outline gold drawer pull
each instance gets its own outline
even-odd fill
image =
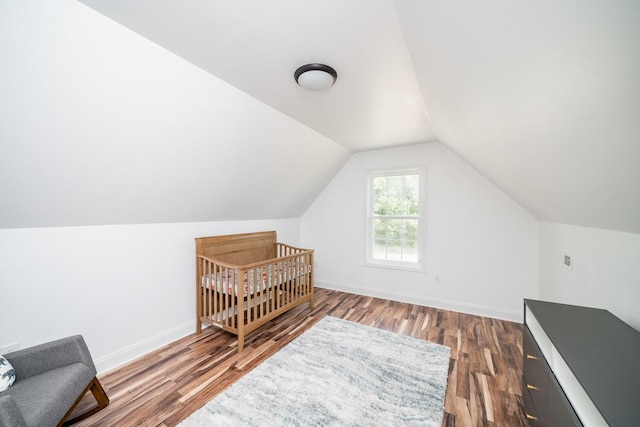
[[[525,412],[526,418],[528,420],[532,420],[537,421],[538,419],[538,418],[528,414],[528,413]]]
[[[539,358],[535,356],[528,354],[526,356],[527,359],[534,360],[539,360]]]
[[[532,390],[539,390],[539,388],[535,386],[528,384],[526,384],[527,389]]]

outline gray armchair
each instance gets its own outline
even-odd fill
[[[0,427],[50,427],[69,425],[94,414],[108,405],[109,400],[96,376],[96,369],[83,337],[78,335],[9,353],[4,355],[16,372],[16,382],[8,389],[0,393]],[[97,406],[70,420],[67,420],[89,389],[97,401]]]

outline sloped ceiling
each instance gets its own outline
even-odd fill
[[[524,2],[501,0],[436,1],[432,0],[223,1],[117,0],[35,0],[2,4],[0,53],[5,60],[0,81],[0,138],[0,190],[5,206],[0,214],[0,227],[267,218],[299,216],[352,152],[439,139],[541,220],[640,233],[640,3],[634,0],[592,1],[576,0]],[[304,92],[293,80],[294,69],[307,62],[326,62],[338,71],[336,86],[323,93]],[[170,57],[84,6],[88,6],[201,68],[210,78]],[[281,205],[262,197],[269,188],[288,188],[289,197]],[[258,148],[262,163],[254,156],[245,166],[240,159]],[[218,165],[221,157],[228,161],[222,169],[207,169],[207,159]],[[291,173],[304,176],[291,189]],[[210,198],[195,196],[196,190],[218,195]],[[230,165],[243,164],[246,175]],[[40,215],[44,205],[51,213]]]
[[[318,2],[285,0],[253,0],[237,2],[203,0],[171,1],[143,0],[83,0],[83,2],[236,87],[352,150],[357,151],[434,140],[433,134],[393,4],[390,0],[331,0]],[[338,74],[336,85],[329,91],[319,93],[305,90],[296,85],[292,74],[300,65],[318,62],[336,67]]]
[[[300,217],[352,153],[348,149],[74,0],[37,0],[26,2],[0,2],[0,224],[0,228],[17,228],[293,218]]]
[[[522,2],[506,0],[441,2],[440,1],[396,1],[405,36],[432,125],[437,136],[541,220],[640,233],[640,2],[633,0],[594,1],[575,0]]]
[[[339,143],[355,151],[436,139],[444,142],[539,219],[578,225],[640,233],[640,3],[634,0],[594,1],[577,0],[521,2],[506,0],[475,0],[446,2],[433,0],[274,1],[214,2],[195,0],[177,2],[148,0],[82,0],[94,8]],[[292,71],[305,62],[327,62],[339,71],[338,83],[327,93],[308,93],[293,85]]]

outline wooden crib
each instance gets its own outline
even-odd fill
[[[314,251],[298,248],[277,242],[275,231],[196,238],[196,335],[201,332],[202,324],[209,324],[238,335],[238,353],[243,350],[246,335],[277,316],[307,301],[313,311],[314,286],[313,281],[313,261]]]

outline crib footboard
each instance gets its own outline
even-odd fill
[[[197,255],[196,295],[197,315],[197,324],[196,333],[200,333],[202,324],[208,324],[221,328],[238,336],[238,353],[243,350],[245,336],[265,323],[300,304],[308,302],[313,310],[313,250],[307,250],[283,244],[277,243],[275,250],[277,257],[268,260],[240,266],[202,255]]]

